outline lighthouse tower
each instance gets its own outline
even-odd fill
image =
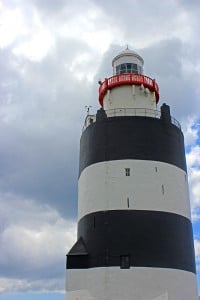
[[[99,83],[99,101],[101,106],[96,115],[87,115],[80,143],[80,159],[78,189],[78,232],[77,241],[67,255],[67,277],[66,300],[198,300],[197,291],[192,226],[190,218],[190,207],[188,193],[188,187],[183,135],[179,124],[170,114],[170,107],[164,103],[158,111],[157,106],[159,99],[159,88],[155,80],[150,78],[143,74],[143,66],[144,62],[141,56],[127,48],[116,56],[112,61],[113,71],[113,76]]]

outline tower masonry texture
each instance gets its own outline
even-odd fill
[[[112,61],[113,71],[113,76],[99,83],[99,98],[100,108],[95,116],[88,114],[86,118],[80,144],[80,155],[78,189],[78,226],[77,241],[67,255],[66,300],[198,300],[192,225],[191,221],[187,174],[184,146],[184,140],[180,125],[171,115],[169,106],[164,103],[158,111],[157,105],[159,100],[159,87],[155,80],[143,74],[143,66],[144,62],[141,56],[127,48],[116,56]]]

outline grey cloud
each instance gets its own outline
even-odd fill
[[[96,4],[109,16],[112,23],[116,27],[123,33],[123,38],[133,45],[134,48],[136,43],[138,43],[138,41],[147,39],[150,43],[154,41],[154,38],[163,36],[167,33],[167,36],[171,35],[173,31],[176,27],[177,17],[182,9],[178,2],[174,1],[173,2],[165,1],[159,3],[155,0],[145,1],[135,1],[127,0],[123,1],[123,5],[117,5],[112,1],[95,1]]]
[[[0,197],[2,203],[1,207],[0,236],[0,275],[9,278],[33,280],[46,278],[47,282],[49,278],[60,278],[62,281],[64,276],[65,256],[75,238],[75,229],[74,222],[70,221],[66,221],[60,216],[58,212],[47,205],[39,204],[33,200],[25,198],[17,198],[8,194],[1,194]]]
[[[190,10],[196,9],[200,9],[200,4],[198,0],[189,1],[187,0],[178,0],[179,3],[184,6],[188,9],[192,9]]]
[[[33,2],[35,5],[35,6],[40,8],[40,10],[44,10],[46,14],[47,13],[54,13],[52,14],[58,13],[67,5],[67,1],[69,5],[70,2],[65,0],[63,0],[53,1],[55,0],[45,0],[41,1],[37,0],[33,0]]]
[[[2,191],[34,198],[44,203],[48,203],[57,208],[65,215],[73,213],[74,215],[74,208],[76,201],[76,194],[74,194],[70,191],[76,190],[76,174],[77,170],[75,170],[76,164],[72,164],[71,160],[76,162],[78,159],[78,144],[76,150],[71,138],[65,138],[65,141],[62,141],[66,134],[63,129],[60,133],[61,137],[56,137],[53,135],[48,138],[44,137],[37,138],[20,135],[13,130],[12,133],[18,139],[16,140],[6,142],[3,136],[1,134],[1,139],[5,146],[1,150],[1,160],[2,162],[0,187]],[[8,134],[8,132],[4,130],[3,134]],[[73,206],[69,205],[74,202]],[[12,136],[9,138],[12,140]],[[31,131],[29,133],[31,136]]]
[[[141,54],[142,54],[145,60],[145,68],[146,74],[153,78],[155,77],[160,87],[160,103],[167,102],[171,106],[172,114],[174,114],[176,118],[182,120],[186,119],[188,115],[198,114],[199,110],[198,100],[198,96],[196,82],[192,78],[196,76],[196,72],[197,71],[193,70],[193,75],[189,81],[183,67],[185,62],[184,48],[187,47],[184,43],[177,39],[170,40],[165,40],[153,45],[150,47],[141,50]]]
[[[2,87],[3,91],[1,112],[2,116],[0,132],[1,142],[1,161],[0,186],[2,191],[15,193],[19,195],[32,197],[40,202],[49,203],[61,211],[65,216],[76,215],[77,192],[78,158],[79,140],[85,112],[84,107],[88,102],[91,96],[87,86],[83,81],[77,81],[73,73],[66,68],[64,64],[74,59],[72,58],[80,53],[80,48],[84,51],[84,46],[80,43],[78,48],[76,41],[73,47],[73,41],[64,42],[60,41],[57,48],[44,59],[41,63],[25,61],[12,55],[8,62],[12,67],[8,70],[6,75],[1,82],[6,84]],[[3,59],[1,65],[6,68],[6,63]],[[8,102],[9,94],[11,100]]]
[[[74,1],[72,2],[68,0],[56,0],[58,1],[50,0],[42,0],[44,1],[36,0],[32,0],[32,2],[38,10],[40,13],[44,13],[49,16],[52,17],[52,15],[56,15],[59,17],[62,16],[63,11],[64,11],[66,16],[67,12],[72,13],[75,15],[78,12],[80,12],[80,8],[82,8],[83,9],[89,7],[87,6],[93,3],[91,2],[86,0],[78,1]],[[58,15],[59,12],[59,16]]]

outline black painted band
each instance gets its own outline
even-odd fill
[[[82,170],[92,164],[105,161],[129,159],[148,160],[164,162],[174,165],[186,171],[186,167],[183,135],[180,129],[171,123],[167,123],[160,119],[145,117],[112,117],[91,124],[82,134],[80,148],[80,155],[79,174],[81,174]]]
[[[180,215],[164,212],[155,211],[123,210],[117,210],[113,211],[103,211],[89,214],[85,216],[79,221],[78,228],[78,241],[68,254],[67,259],[67,269],[75,269],[113,266],[120,266],[120,257],[123,255],[129,255],[130,259],[130,266],[141,267],[167,268],[184,270],[195,273],[195,264],[192,226],[190,220]]]

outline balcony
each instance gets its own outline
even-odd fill
[[[105,95],[108,90],[114,88],[112,87],[117,87],[123,85],[142,85],[150,90],[150,91],[155,92],[156,102],[157,104],[159,100],[159,87],[155,80],[156,79],[150,79],[152,78],[139,74],[127,73],[125,74],[121,74],[115,75],[107,79],[107,77],[104,82],[100,83],[99,92],[99,102],[102,107],[103,105],[103,99]]]

